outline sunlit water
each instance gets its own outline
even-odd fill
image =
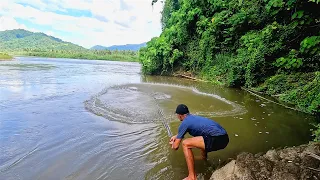
[[[214,86],[207,83],[202,83],[174,78],[162,77],[142,77],[140,73],[140,65],[136,63],[83,60],[34,58],[19,58],[14,61],[0,62],[0,179],[159,179],[180,179],[187,176],[187,169],[182,150],[172,151],[168,145],[169,138],[166,130],[163,125],[163,121],[169,123],[171,131],[175,134],[180,123],[174,116],[174,111],[177,104],[183,103],[188,105],[191,113],[205,116],[216,120],[228,131],[230,138],[230,143],[226,149],[216,152],[210,153],[208,161],[197,160],[195,164],[199,179],[208,179],[214,170],[230,158],[234,158],[239,152],[246,151],[254,153],[263,152],[273,148],[302,144],[310,140],[310,127],[309,123],[313,121],[313,117],[267,102],[238,89],[231,89]],[[196,155],[200,154],[198,150],[194,150]]]

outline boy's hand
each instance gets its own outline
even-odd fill
[[[173,143],[176,139],[177,135],[176,135],[172,137],[171,136],[169,143],[171,146]]]

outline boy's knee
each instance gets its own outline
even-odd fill
[[[182,146],[185,147],[187,147],[188,148],[190,144],[188,141],[189,140],[183,140],[182,142]]]

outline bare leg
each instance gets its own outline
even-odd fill
[[[205,150],[201,149],[201,156],[203,160],[207,160],[207,152]]]
[[[199,156],[194,156],[194,160],[207,160],[207,152],[205,150],[201,149],[201,155]]]
[[[183,150],[185,157],[188,168],[189,175],[188,176],[186,179],[191,180],[195,180],[196,178],[196,176],[194,168],[194,158],[193,153],[191,149],[192,148],[189,148],[185,146],[183,146]]]
[[[188,177],[185,178],[185,180],[196,180],[196,174],[194,168],[194,157],[193,153],[191,149],[194,148],[199,148],[204,151],[205,149],[204,141],[202,136],[197,137],[189,138],[188,138],[183,141],[182,144],[183,150],[188,168],[189,173]]]

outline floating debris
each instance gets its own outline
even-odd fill
[[[265,113],[264,111],[263,113]]]
[[[268,114],[269,117],[271,114]]]
[[[254,125],[257,126],[257,124]]]
[[[261,122],[258,121],[257,123],[259,124]]]
[[[263,117],[262,119],[264,119]]]
[[[288,163],[292,163],[294,161],[289,160]]]
[[[262,107],[263,107],[267,106],[264,104],[259,105]]]
[[[240,118],[238,119],[242,119],[244,118]]]
[[[253,121],[257,119],[253,118],[255,117],[251,118],[252,121],[253,119]]]
[[[267,134],[269,134],[269,132],[264,132]]]
[[[259,132],[259,134],[262,134],[262,132]]]
[[[256,102],[260,102],[260,100],[256,100]]]
[[[235,134],[236,137],[238,137],[238,134]]]
[[[266,143],[268,142],[267,140]]]

